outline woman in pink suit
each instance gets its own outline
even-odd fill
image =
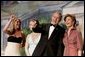
[[[70,14],[67,14],[64,19],[65,23],[67,27],[63,40],[63,41],[65,47],[64,52],[64,56],[81,56],[82,52],[81,54],[82,50],[82,36],[80,32],[78,31],[77,30],[75,26],[76,22],[75,16]]]

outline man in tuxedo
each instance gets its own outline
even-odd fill
[[[51,21],[49,24],[46,24],[42,25],[39,29],[37,28],[38,29],[33,28],[33,31],[36,32],[41,32],[42,33],[41,38],[39,42],[34,51],[33,56],[63,56],[64,47],[63,42],[63,40],[65,29],[63,28],[59,25],[58,25],[62,18],[62,16],[60,12],[56,11],[52,14]]]

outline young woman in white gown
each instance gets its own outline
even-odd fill
[[[41,33],[31,32],[33,33],[28,34],[26,38],[25,51],[27,56],[32,56],[33,53],[41,37]],[[31,21],[30,19],[29,26],[29,27],[31,31],[33,27],[38,27],[39,25],[39,24],[38,20],[34,19],[32,19]]]
[[[10,18],[10,19],[5,26],[3,30],[3,31],[9,35],[9,37],[7,39],[7,45],[5,51],[5,56],[21,56],[20,51],[21,46],[22,48],[22,43],[24,38],[23,37],[23,33],[21,31],[21,25],[20,27],[21,23],[20,19],[17,19],[16,16],[12,15]],[[13,27],[13,29],[9,29],[10,25],[11,23]],[[11,28],[12,28],[12,27],[11,26]]]

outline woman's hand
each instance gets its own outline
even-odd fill
[[[81,56],[82,54],[82,50],[78,50],[78,56]]]
[[[14,15],[11,15],[10,18],[10,20],[14,21],[18,18]]]

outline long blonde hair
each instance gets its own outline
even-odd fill
[[[14,18],[11,23],[9,27],[9,29],[12,35],[13,34],[14,34],[16,30],[15,27],[15,21],[16,23],[18,19],[20,23],[20,25],[19,26],[21,25],[21,20],[15,17]],[[20,31],[21,29],[21,27],[19,27],[19,29]]]

